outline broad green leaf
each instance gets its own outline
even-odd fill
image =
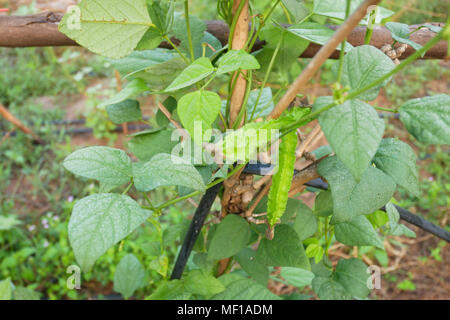
[[[14,300],[29,300],[27,301],[34,300],[40,300],[40,298],[41,294],[38,292],[28,288],[22,287],[16,287],[14,290],[13,294],[14,296]]]
[[[12,296],[12,287],[10,278],[7,278],[7,279],[0,281],[0,300],[11,300]]]
[[[17,226],[22,224],[21,220],[16,216],[12,215],[13,216],[6,216],[0,215],[0,231],[5,231],[13,229]]]
[[[192,85],[209,76],[214,72],[214,68],[209,58],[203,57],[196,60],[184,70],[181,73],[169,86],[165,91],[168,92],[175,91]]]
[[[179,101],[178,104],[177,112],[184,128],[190,133],[191,137],[195,137],[195,121],[202,125],[196,130],[202,129],[203,133],[211,127],[220,112],[222,103],[218,94],[214,92],[201,90],[184,95]]]
[[[344,244],[351,246],[375,246],[382,249],[384,248],[383,244],[377,233],[368,219],[364,216],[356,216],[349,221],[338,223],[334,225],[335,231],[336,240]]]
[[[174,53],[166,49],[157,48],[153,50],[135,51],[126,57],[118,60],[110,60],[110,62],[115,69],[125,78],[131,78],[135,75],[139,75],[140,72],[144,72],[148,68],[153,65],[161,64],[170,60],[174,58]]]
[[[261,90],[259,89],[253,90],[250,92],[247,104],[247,108],[248,112],[247,113],[249,122],[253,112],[254,119],[261,117],[265,117],[270,114],[270,113],[274,107],[274,104],[272,95],[272,91],[270,87],[266,87]],[[259,101],[257,100],[259,95],[260,95]],[[260,94],[261,91],[261,95]]]
[[[138,120],[142,119],[142,115],[140,107],[139,102],[135,100],[128,99],[118,103],[107,106],[106,110],[111,121],[116,124],[120,124],[128,122],[138,121]]]
[[[387,22],[385,26],[391,33],[392,38],[398,42],[401,43],[407,44],[409,45],[417,51],[421,48],[422,48],[422,46],[409,39],[410,35],[410,30],[408,25],[406,24],[395,22]]]
[[[370,166],[363,175],[359,183],[356,182],[349,171],[337,157],[331,157],[321,161],[318,167],[318,171],[320,175],[326,178],[330,185],[332,194],[334,211],[332,223],[336,223],[348,221],[357,216],[364,214],[369,214],[377,210],[386,204],[390,200],[394,193],[396,185],[392,179],[380,170]]]
[[[350,300],[351,296],[340,283],[330,278],[322,277],[315,277],[311,284],[313,289],[321,300]]]
[[[313,10],[314,14],[321,15],[342,20],[346,19],[345,18],[346,6],[346,0],[314,0],[314,5]],[[387,18],[394,14],[394,12],[384,8],[380,6],[376,6],[376,12],[375,23],[380,23],[382,20]],[[350,13],[354,12],[357,8],[364,0],[352,0],[350,3]],[[366,18],[361,21],[360,24],[367,24],[368,22],[367,15]]]
[[[398,224],[400,217],[399,213],[394,205],[390,202],[386,204],[385,209],[386,207],[386,212],[388,216],[389,220],[389,225],[391,229],[394,229]]]
[[[370,291],[367,285],[367,281],[370,275],[367,272],[367,267],[365,263],[358,259],[352,258],[350,259],[340,259],[336,267],[333,277],[333,279],[341,284],[346,290],[350,294],[355,297],[362,299],[367,298]]]
[[[297,199],[289,198],[287,204],[285,212],[282,217],[281,219],[281,223],[286,223],[290,221],[293,216],[294,218],[296,214],[300,209],[303,204],[303,202],[302,201]],[[257,213],[266,213],[267,211],[267,205],[268,199],[266,195],[258,204],[254,212]]]
[[[274,238],[272,240],[262,239],[258,248],[257,255],[258,262],[259,261],[267,266],[296,267],[310,270],[310,265],[305,253],[303,246],[295,230],[290,225],[282,224],[277,226],[276,225]]]
[[[415,232],[410,229],[406,226],[402,224],[398,224],[393,228],[395,229],[390,230],[389,234],[396,236],[402,236],[404,235],[411,238],[416,238],[416,236]]]
[[[113,186],[118,186],[130,181],[132,174],[131,160],[123,150],[100,146],[89,147],[78,150],[66,157],[63,164],[66,169],[77,175],[90,179],[94,179]]]
[[[270,226],[272,227],[277,223],[284,213],[286,209],[288,198],[288,194],[290,189],[294,171],[294,165],[296,160],[295,153],[298,140],[296,132],[294,131],[282,137],[279,149],[279,162],[272,179],[272,184],[268,195],[267,218]]]
[[[242,248],[246,247],[250,239],[251,231],[248,222],[239,216],[235,215],[227,215],[219,224],[210,242],[208,250],[208,257],[214,260],[226,258],[230,257],[239,252]]]
[[[164,39],[161,35],[159,31],[154,27],[150,27],[143,36],[137,45],[135,49],[139,51],[156,49],[161,43]]]
[[[239,253],[235,255],[235,259],[246,273],[252,277],[252,279],[265,286],[267,286],[268,281],[269,277],[269,271],[267,267],[259,262],[256,258],[256,252],[249,248],[243,248]]]
[[[373,160],[377,167],[388,175],[399,185],[403,187],[415,196],[419,196],[420,192],[418,174],[416,163],[416,156],[412,148],[407,144],[399,140],[390,138],[391,139],[383,139],[380,144],[379,148]]]
[[[185,279],[184,283],[186,290],[194,294],[205,296],[209,296],[218,294],[225,290],[225,286],[217,279],[213,276],[201,270],[193,270],[188,273]]]
[[[319,123],[328,141],[338,157],[346,166],[357,180],[361,179],[362,174],[365,172],[377,150],[382,138],[385,126],[384,121],[380,119],[374,108],[362,101],[353,99],[322,113],[319,117]],[[325,106],[331,101],[330,97],[320,97],[313,106],[313,111],[316,111]]]
[[[185,16],[183,13],[177,13],[174,20],[172,32],[177,39],[181,41],[181,50],[187,54],[189,54],[189,46]],[[200,45],[203,38],[206,30],[206,26],[204,22],[195,16],[189,15],[189,22],[191,31],[192,43],[194,48]]]
[[[293,227],[302,241],[311,236],[317,231],[318,225],[317,218],[309,207],[302,203],[297,213]]]
[[[282,0],[283,5],[286,7],[290,14],[294,17],[294,21],[296,22],[300,21],[306,17],[310,12],[308,8],[304,5],[304,1],[302,0]]]
[[[140,160],[145,162],[150,160],[154,155],[162,153],[171,153],[173,149],[179,142],[171,139],[173,132],[173,130],[166,129],[137,135],[132,138],[128,143],[128,147],[131,152]]]
[[[127,84],[125,88],[111,98],[107,100],[102,102],[98,107],[101,108],[110,105],[117,104],[121,102],[130,98],[134,98],[145,92],[150,90],[145,81],[141,79],[136,78],[131,81]]]
[[[407,129],[415,138],[421,142],[429,144],[450,144],[450,95],[444,94],[437,95],[421,98],[411,100],[402,105],[399,110],[400,114],[400,119],[404,124]]]
[[[255,57],[243,50],[230,50],[218,60],[218,67],[217,74],[223,74],[236,71],[237,70],[244,70],[259,69],[260,65]]]
[[[112,194],[94,194],[77,201],[73,209],[68,228],[69,230],[69,239],[77,261],[81,268],[85,271],[89,271],[96,260],[106,252],[111,247],[127,236],[140,225],[145,222],[147,218],[151,216],[151,211],[142,209],[135,201],[126,195]]]
[[[145,271],[142,265],[139,261],[134,254],[128,254],[122,258],[117,267],[114,274],[114,291],[121,293],[124,298],[127,299],[132,296],[135,291],[145,285],[144,281],[145,275]]]
[[[191,294],[187,292],[181,280],[172,280],[170,281],[162,282],[150,296],[145,299],[147,300],[186,300],[190,298]]]
[[[273,71],[279,71],[284,80],[288,81],[287,75],[291,68],[297,61],[299,57],[307,48],[310,42],[291,33],[282,27],[274,26],[276,27],[271,27],[263,28],[261,32],[261,38],[268,43],[257,56],[258,60],[261,65],[261,73],[265,74],[275,52],[276,47],[279,45],[279,50],[275,58],[273,65]]]
[[[332,194],[330,190],[326,190],[328,191],[321,191],[317,196],[315,200],[315,205],[314,212],[320,217],[327,217],[333,214],[333,203]]]
[[[306,254],[308,258],[314,258],[314,262],[317,264],[318,263],[323,259],[324,251],[323,247],[317,242],[318,243],[310,243],[307,247],[305,251]]]
[[[267,287],[260,284],[251,279],[249,279],[240,277],[236,279],[230,278],[230,282],[226,284],[226,290],[212,297],[213,300],[277,300],[282,299],[267,289]]]
[[[162,153],[156,155],[149,161],[145,163],[138,163],[133,166],[133,175],[136,189],[140,191],[146,192],[162,186],[182,186],[194,189],[194,190],[205,191],[206,187],[202,177],[192,164],[182,158],[168,154]]]
[[[167,1],[156,0],[146,0],[147,4],[147,8],[149,15],[157,30],[162,34],[169,32],[174,20],[174,13],[175,1],[171,0]]]
[[[394,62],[380,50],[370,45],[362,45],[354,48],[344,56],[343,65],[343,70],[341,83],[345,86],[348,85],[350,88],[350,93],[363,88],[391,71],[395,66]],[[379,85],[359,95],[358,98],[365,100],[374,100],[378,95],[380,88],[386,85],[390,78]],[[338,64],[337,62],[334,67],[334,71],[336,72]]]
[[[97,0],[82,0],[77,7],[79,10],[73,10],[66,14],[59,25],[59,30],[70,38],[74,40],[82,46],[87,48],[95,53],[112,58],[120,58],[131,53],[149,28],[153,25],[147,11],[145,0],[102,0],[101,2]]]
[[[330,29],[325,26],[318,23],[310,22],[302,22],[304,23],[293,25],[286,30],[294,35],[317,44],[323,45],[328,42],[329,39],[334,35],[335,31]],[[346,42],[345,41],[345,52],[348,52],[354,48],[350,43]],[[340,51],[341,47],[340,46],[335,49]]]
[[[315,276],[312,272],[304,269],[299,268],[287,267],[283,267],[280,274],[286,281],[287,283],[296,287],[303,287],[311,284],[311,283]]]
[[[220,41],[214,36],[208,32],[205,32],[203,37],[200,42],[201,44],[206,43],[210,45],[205,48],[205,57],[211,58],[216,52],[222,49],[222,45]],[[196,59],[197,59],[203,56],[203,44],[202,46],[198,46],[194,47],[194,54]],[[214,51],[210,48],[212,47],[215,51]]]
[[[137,73],[135,76],[141,78],[147,82],[148,86],[152,88],[153,90],[157,90],[165,88],[172,83],[175,78],[186,68],[186,62],[180,57],[175,57],[169,60],[158,64],[154,64],[149,67],[142,72]]]

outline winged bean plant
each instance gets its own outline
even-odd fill
[[[416,197],[420,189],[415,153],[409,145],[396,138],[384,138],[385,124],[377,111],[398,113],[408,132],[421,143],[448,144],[450,140],[450,96],[444,94],[415,99],[395,108],[374,107],[371,103],[390,79],[448,35],[449,30],[425,24],[435,35],[429,42],[419,44],[412,41],[409,26],[399,23],[387,23],[394,40],[382,49],[370,44],[373,24],[384,24],[394,13],[381,7],[367,11],[380,1],[317,0],[306,2],[298,0],[266,1],[226,0],[213,1],[221,20],[205,22],[190,13],[189,2],[178,0],[83,0],[65,15],[59,26],[60,31],[94,53],[107,57],[127,83],[123,90],[102,104],[114,123],[143,121],[139,97],[152,95],[157,109],[153,129],[133,134],[126,150],[94,146],[75,151],[64,160],[64,167],[78,176],[99,181],[99,192],[76,201],[69,223],[69,238],[78,264],[84,272],[94,268],[96,260],[112,247],[117,246],[143,224],[152,224],[160,236],[160,257],[146,267],[130,252],[116,267],[114,288],[128,299],[139,287],[152,287],[149,299],[281,299],[268,288],[268,282],[281,282],[299,288],[310,286],[320,299],[366,299],[370,292],[368,267],[360,258],[342,259],[333,265],[329,257],[330,247],[337,242],[353,247],[370,246],[384,250],[383,239],[388,235],[415,236],[414,232],[399,222],[400,216],[392,202],[395,189],[402,188]],[[161,224],[165,211],[178,202],[201,198],[176,260],[166,255],[165,244],[175,226],[162,230]],[[308,95],[305,85],[336,49],[340,53],[333,68],[335,79],[331,95],[319,97],[312,103],[297,103],[301,94]],[[345,40],[358,24],[366,28],[365,44],[355,47]],[[323,47],[304,69],[300,69],[299,58],[312,43]],[[158,188],[177,194],[163,203],[155,203],[153,196]],[[316,192],[314,208],[307,207],[297,196],[306,192]],[[311,151],[311,142],[323,132],[329,145]],[[328,191],[305,186],[315,178],[327,183]],[[410,45],[415,51],[400,63],[401,54]],[[337,31],[318,21],[330,21],[340,26]],[[150,270],[159,272],[151,281],[145,280]],[[306,161],[310,164],[300,170],[293,170]]]

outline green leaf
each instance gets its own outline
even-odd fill
[[[175,91],[192,85],[209,76],[214,72],[214,68],[209,58],[203,57],[196,60],[184,70],[181,73],[169,86],[165,91],[168,92]]]
[[[139,261],[134,254],[126,254],[121,260],[117,266],[114,275],[114,291],[121,293],[125,297],[123,298],[127,299],[132,296],[135,291],[140,288],[144,285],[145,271],[143,267]]]
[[[344,244],[351,246],[370,246],[372,245],[382,249],[384,248],[383,244],[377,233],[374,229],[372,225],[369,221],[365,216],[356,216],[349,221],[335,224],[335,232],[336,240]]]
[[[410,35],[410,30],[408,25],[406,24],[395,22],[387,22],[385,25],[387,29],[391,32],[391,35],[393,39],[400,43],[408,44],[409,45],[417,51],[418,50],[423,47],[422,46],[409,39]]]
[[[352,258],[350,259],[340,259],[336,267],[333,277],[333,279],[341,284],[345,289],[349,293],[353,296],[362,299],[367,298],[370,291],[367,285],[367,281],[370,275],[367,272],[367,267],[365,263],[358,259]]]
[[[217,93],[209,91],[199,90],[185,95],[179,100],[177,112],[184,128],[190,133],[191,137],[195,137],[194,130],[195,126],[195,122],[200,122],[202,130],[204,134],[206,130],[211,129],[211,126],[216,119],[221,109],[221,105],[222,103],[220,97]]]
[[[12,215],[13,216],[6,216],[0,215],[0,231],[4,231],[11,230],[18,226],[22,224],[21,220],[16,216]]]
[[[318,263],[323,259],[324,251],[323,247],[317,242],[317,243],[310,243],[307,247],[305,252],[308,258],[314,258],[314,262],[317,264]],[[317,239],[313,239],[315,240],[317,241]]]
[[[282,0],[283,5],[286,7],[290,14],[294,17],[294,21],[297,22],[303,20],[309,13],[309,9],[304,5],[304,1],[300,0]]]
[[[386,212],[388,216],[389,220],[389,224],[391,229],[394,229],[396,225],[397,225],[400,218],[400,217],[399,213],[394,205],[390,202],[386,204]]]
[[[328,42],[329,39],[334,35],[335,31],[330,29],[325,26],[318,23],[310,22],[302,22],[304,23],[293,25],[286,30],[294,35],[317,44],[323,45]],[[345,52],[348,52],[354,48],[350,43],[346,42],[345,41]],[[340,46],[335,49],[340,51],[341,47]]]
[[[126,57],[118,60],[110,60],[110,62],[115,69],[125,78],[130,78],[135,75],[139,75],[140,72],[144,72],[148,68],[153,65],[157,65],[168,61],[174,58],[174,53],[166,49],[157,48],[153,50],[135,51]]]
[[[12,296],[12,287],[10,278],[7,278],[7,279],[0,281],[0,300],[11,300]]]
[[[312,272],[304,269],[289,267],[283,267],[280,274],[286,281],[287,283],[296,287],[303,287],[311,284],[315,276]]]
[[[137,77],[141,78],[147,82],[148,86],[155,90],[166,88],[186,67],[186,62],[180,57],[175,57],[167,61],[157,64],[152,65],[143,71],[136,74],[136,78]]]
[[[146,32],[137,45],[135,49],[140,51],[143,50],[152,50],[157,48],[161,43],[164,39],[161,35],[159,31],[154,27],[150,27]]]
[[[377,167],[388,175],[399,185],[403,187],[415,196],[419,196],[420,192],[418,174],[416,163],[416,156],[412,148],[408,144],[396,139],[383,139],[373,160]]]
[[[256,104],[258,97],[260,93],[260,89],[253,90],[250,92],[247,104],[247,111],[248,119],[250,122],[250,118],[253,112],[255,119],[261,117],[265,117],[270,114],[270,113],[274,107],[274,104],[272,95],[272,91],[270,87],[265,87],[262,91],[260,98],[257,104]]]
[[[450,95],[444,94],[441,94],[432,96],[410,100],[400,107],[400,119],[404,124],[406,128],[415,138],[421,142],[429,144],[450,144]]]
[[[327,217],[333,214],[333,205],[332,192],[329,190],[325,191],[321,191],[317,196],[315,200],[315,205],[314,212],[320,217]]]
[[[218,60],[218,67],[217,74],[223,74],[236,71],[237,70],[244,70],[259,69],[260,65],[255,57],[243,50],[230,50]]]
[[[309,207],[302,203],[297,213],[295,221],[293,227],[302,241],[308,238],[313,235],[317,231],[318,225],[317,218]]]
[[[133,175],[136,189],[140,191],[146,192],[162,186],[182,186],[194,189],[194,190],[205,191],[206,187],[202,177],[192,164],[181,158],[173,155],[161,153],[156,155],[149,161],[145,163],[138,163],[133,166]]]
[[[84,0],[79,3],[77,8],[81,11],[78,16],[75,11],[69,11],[63,18],[59,26],[59,30],[70,38],[74,40],[82,46],[87,48],[95,53],[112,58],[120,58],[131,53],[152,24],[147,11],[145,0],[102,0],[101,2],[97,0]]]
[[[310,265],[305,253],[303,246],[295,230],[290,225],[282,224],[275,227],[275,234],[273,240],[262,239],[258,248],[257,255],[257,260],[267,266],[295,267],[310,270]]]
[[[188,39],[186,21],[184,13],[177,13],[174,20],[172,33],[177,39],[181,41],[180,49],[187,54],[189,51],[189,44]],[[206,26],[204,22],[195,16],[189,15],[189,22],[191,31],[192,43],[194,48],[200,45],[203,38],[206,30]]]
[[[402,224],[397,224],[390,232],[389,234],[396,236],[402,236],[404,235],[411,238],[416,238],[416,236],[415,232],[410,229],[406,226]]]
[[[151,216],[151,211],[142,209],[135,201],[126,195],[112,194],[93,194],[80,200],[74,206],[68,227],[69,231],[69,239],[77,261],[84,271],[89,271],[96,260],[106,252],[111,247],[127,236],[140,225],[145,222],[147,218]]]
[[[230,257],[239,252],[242,248],[246,247],[250,239],[251,231],[248,222],[236,215],[227,215],[219,224],[210,242],[208,250],[208,258],[214,260],[221,259]]]
[[[322,277],[315,277],[311,284],[313,289],[321,300],[350,300],[351,296],[340,283],[330,278]]]
[[[14,300],[40,300],[40,293],[35,291],[28,288],[22,287],[16,287],[14,290],[13,295],[14,293]]]
[[[314,14],[321,15],[342,20],[345,20],[346,4],[346,0],[314,0],[314,6],[313,10]],[[380,6],[377,6],[377,15],[374,23],[380,23],[382,20],[387,18],[394,14],[394,12],[384,8]],[[352,0],[350,3],[350,13],[354,12],[357,8],[364,0]],[[360,22],[362,24],[368,24],[367,17]]]
[[[294,165],[296,160],[295,153],[298,140],[296,132],[295,131],[286,135],[281,139],[281,143],[279,149],[279,162],[272,179],[272,184],[268,196],[268,203],[267,220],[272,228],[277,223],[284,213],[286,209],[288,198],[288,194],[290,189],[294,171]]]
[[[225,290],[225,286],[217,279],[213,275],[208,274],[201,270],[192,270],[187,275],[184,283],[186,290],[194,294],[205,296],[209,296],[218,294]]]
[[[284,75],[289,72],[291,68],[297,61],[299,57],[307,48],[310,42],[291,33],[282,27],[277,26],[271,27],[263,28],[261,32],[261,38],[268,43],[257,56],[262,67],[260,71],[263,73],[266,72],[278,44],[281,45],[273,65],[273,70],[281,72],[282,76],[286,77],[286,81],[289,79]]]
[[[375,109],[366,103],[356,99],[352,99],[323,113],[319,116],[319,123],[328,141],[338,157],[346,166],[357,180],[361,179],[362,174],[365,172],[377,150],[382,138],[385,126],[384,121],[380,119]],[[313,107],[314,112],[329,104],[331,100],[330,97],[320,97],[315,103]]]
[[[246,273],[251,276],[252,279],[265,286],[267,286],[268,281],[269,277],[269,271],[267,267],[259,262],[256,258],[256,252],[249,248],[243,248],[239,253],[235,255],[235,259]]]
[[[109,185],[118,186],[130,181],[132,174],[131,160],[123,150],[100,146],[89,147],[78,150],[66,157],[63,163],[65,168],[75,174],[83,177],[100,181]]]
[[[150,296],[145,299],[147,300],[186,300],[190,298],[191,294],[185,290],[182,280],[172,280],[170,281],[166,281],[161,283],[157,288]]]
[[[98,107],[101,108],[110,105],[117,104],[121,102],[130,98],[134,98],[143,93],[150,90],[145,81],[141,79],[136,78],[131,81],[127,84],[125,88],[111,98],[107,100],[102,102]]]
[[[172,141],[171,138],[174,130],[165,129],[167,130],[160,130],[153,132],[145,133],[134,136],[128,143],[128,147],[133,154],[140,160],[145,162],[150,160],[154,155],[161,153],[171,153],[173,149],[178,143],[178,141]]]
[[[128,99],[118,103],[107,106],[106,110],[111,121],[116,124],[119,124],[136,121],[142,119],[142,115],[140,107],[139,102],[135,100]]]
[[[220,41],[214,36],[208,32],[205,32],[203,37],[200,42],[202,44],[206,43],[210,45],[205,48],[205,56],[209,58],[210,58],[218,51],[222,49],[222,45]],[[194,47],[194,54],[196,59],[197,59],[203,56],[203,44],[202,46],[198,46]],[[214,48],[215,51],[212,50],[211,47]]]
[[[330,185],[332,194],[334,211],[332,223],[337,223],[351,220],[354,217],[364,214],[369,214],[385,205],[392,197],[394,193],[396,185],[392,179],[381,171],[373,167],[369,167],[363,175],[359,183],[356,182],[349,171],[337,157],[331,157],[321,161],[318,167],[318,171],[320,175],[326,178]]]
[[[341,82],[345,87],[347,85],[351,88],[350,93],[358,90],[368,85],[377,80],[395,68],[394,62],[386,55],[381,51],[374,47],[369,45],[362,45],[354,48],[344,56],[343,65],[343,70]],[[388,78],[381,84],[359,95],[358,98],[365,100],[374,100],[378,95],[380,88],[386,85],[390,78]],[[334,64],[334,70],[336,74],[338,64]]]
[[[258,283],[253,280],[240,277],[225,277],[233,275],[231,274],[228,275],[222,276],[219,280],[224,277],[229,278],[229,282],[222,281],[226,286],[226,290],[212,297],[213,300],[280,300],[281,298],[276,295],[269,290],[264,286]]]

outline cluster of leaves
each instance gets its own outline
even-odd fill
[[[112,121],[118,123],[141,120],[142,116],[136,97],[143,94],[157,94],[169,96],[163,103],[174,121],[180,122],[196,143],[211,142],[210,137],[196,136],[193,124],[200,123],[203,131],[237,129],[227,122],[234,75],[246,69],[247,90],[242,110],[235,123],[246,122],[240,130],[221,135],[222,141],[216,144],[229,157],[246,162],[250,156],[236,157],[239,148],[228,148],[227,142],[235,139],[237,133],[261,129],[277,129],[282,133],[278,168],[268,197],[258,205],[258,212],[266,212],[270,228],[275,227],[273,239],[262,239],[267,232],[265,225],[254,225],[238,215],[228,215],[199,238],[196,251],[182,280],[163,281],[149,299],[197,298],[228,299],[277,299],[266,287],[273,267],[283,267],[281,277],[273,281],[286,281],[300,287],[310,284],[321,299],[366,298],[369,292],[366,284],[368,276],[363,262],[356,260],[341,260],[333,272],[326,254],[331,243],[335,240],[350,246],[373,246],[384,249],[379,233],[413,235],[409,229],[398,223],[399,215],[390,201],[398,184],[415,196],[419,189],[415,154],[408,145],[396,139],[383,139],[385,125],[368,101],[374,100],[393,74],[400,69],[381,51],[369,44],[355,48],[345,42],[342,48],[347,54],[334,67],[340,89],[331,97],[319,97],[311,108],[297,108],[274,120],[265,120],[285,87],[273,96],[270,88],[265,86],[273,70],[281,84],[287,84],[284,75],[310,43],[325,44],[334,32],[311,18],[326,17],[339,21],[345,20],[345,1],[316,0],[311,7],[299,1],[281,1],[295,25],[285,29],[276,21],[272,24],[254,19],[255,30],[268,44],[260,51],[253,54],[251,38],[244,50],[230,50],[206,30],[206,24],[185,10],[184,14],[174,12],[174,1],[140,0],[128,1],[108,0],[103,7],[93,0],[82,0],[80,28],[73,27],[73,17],[67,14],[60,25],[61,31],[95,53],[114,59],[112,63],[129,82],[121,92],[104,103]],[[227,178],[234,171],[218,170],[217,164],[201,164],[173,155],[173,149],[178,143],[171,140],[174,130],[172,125],[160,111],[156,116],[159,129],[134,134],[128,148],[140,160],[134,163],[125,151],[106,147],[90,147],[76,151],[65,159],[64,167],[78,176],[99,181],[100,192],[76,201],[69,224],[69,239],[78,263],[87,272],[97,259],[146,221],[156,225],[163,209],[179,201],[202,193],[208,188]],[[293,131],[316,117],[329,143],[329,152],[334,154],[319,163],[318,171],[329,183],[331,190],[319,193],[313,211],[297,200],[287,199],[293,174],[297,137]],[[439,95],[409,101],[399,108],[400,118],[410,133],[422,143],[450,143],[450,95]],[[115,289],[128,297],[141,286],[146,272],[135,256],[127,255],[119,263],[115,276]],[[145,193],[161,187],[176,186],[179,197],[155,207]],[[217,260],[230,258],[237,261],[242,270],[216,278]],[[228,78],[230,93],[224,102],[217,92],[208,90],[210,83]],[[143,205],[126,194],[132,187],[145,194],[147,205]],[[164,40],[172,44],[172,35],[181,42],[171,50],[155,48]],[[252,91],[253,73],[264,80],[262,87]],[[280,136],[259,139],[255,152]],[[393,12],[380,8],[378,20],[389,17]],[[407,44],[401,29],[396,40]],[[377,210],[385,205],[387,212],[383,218]],[[274,10],[281,2],[277,1],[270,6]],[[361,1],[352,1],[351,5],[356,7]],[[220,13],[230,18],[230,11]],[[123,192],[116,191],[127,183]],[[417,48],[422,54],[427,48]],[[229,6],[218,6],[225,11]],[[400,26],[390,25],[393,30]]]

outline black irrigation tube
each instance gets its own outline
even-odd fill
[[[197,239],[200,234],[206,218],[209,213],[222,185],[222,182],[212,187],[206,191],[201,200],[196,210],[193,218],[191,222],[183,243],[177,258],[171,277],[171,279],[180,279],[183,273],[185,267],[190,255],[194,245]]]

